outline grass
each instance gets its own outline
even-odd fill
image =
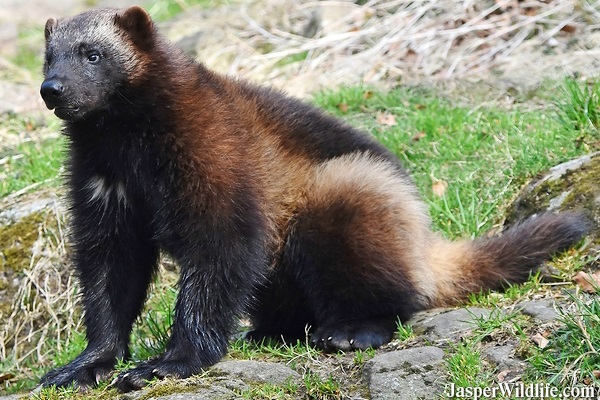
[[[171,19],[180,13],[194,6],[198,7],[209,8],[228,3],[230,0],[158,0],[144,3],[145,8],[155,21],[165,21]]]
[[[567,293],[571,303],[569,307],[559,309],[562,325],[555,330],[552,335],[554,339],[548,348],[536,350],[530,360],[533,366],[534,371],[538,372],[536,378],[557,386],[573,386],[583,383],[587,385],[600,385],[600,299],[595,295]]]
[[[11,61],[16,65],[21,68],[31,72],[36,77],[41,77],[42,73],[43,58],[44,40],[43,25],[20,30],[17,40],[17,51]]]
[[[502,220],[504,210],[524,183],[547,168],[597,148],[598,131],[590,111],[598,94],[598,85],[579,83],[573,80],[567,82],[556,96],[556,103],[545,110],[460,107],[434,93],[416,88],[397,88],[384,93],[365,87],[349,87],[316,95],[315,102],[327,110],[372,133],[400,157],[416,182],[430,208],[435,228],[450,238],[473,237],[497,226]],[[538,379],[562,385],[595,379],[594,370],[598,364],[600,306],[596,299],[574,296],[571,300],[575,305],[573,311],[562,316],[564,323],[553,332],[553,344],[545,349],[538,349],[528,340],[532,327],[530,321],[512,314],[493,313],[489,318],[479,320],[473,335],[447,350],[447,378],[458,385],[484,386],[495,383],[495,369],[483,361],[480,348],[483,344],[500,337],[511,337],[518,341],[524,354],[530,358],[531,367],[524,379],[531,381]],[[336,362],[338,355],[326,356],[302,342],[287,344],[268,342],[257,344],[237,339],[230,347],[230,358],[282,362],[302,373],[307,394],[311,398],[343,398],[348,390],[336,375],[324,376],[315,372],[314,367],[324,362]],[[57,182],[63,160],[63,139],[50,139],[45,141],[23,140],[0,150],[0,198],[44,182]],[[134,328],[132,353],[135,360],[142,360],[160,353],[166,345],[176,291],[169,288],[174,279],[157,282],[149,300],[147,311]],[[474,305],[503,308],[536,294],[548,294],[549,288],[535,275],[527,284],[509,287],[504,293],[481,293],[472,295],[467,303]],[[82,335],[76,335],[69,346],[56,353],[54,358],[32,369],[32,374],[5,388],[10,390],[30,388],[49,365],[65,363],[83,348],[85,341]],[[290,398],[299,388],[261,385],[239,392],[245,398]],[[0,126],[8,135],[29,137],[40,128],[34,121],[13,117],[0,120]],[[563,279],[589,262],[576,251],[566,255],[557,264],[565,273]],[[354,369],[359,370],[377,352],[367,350],[352,354],[349,359]],[[38,396],[45,399],[78,397],[67,390],[59,392],[49,388]],[[410,326],[399,324],[396,338],[402,343],[415,337]],[[5,359],[1,368],[10,372],[15,366]],[[29,365],[36,361],[32,354]]]
[[[48,183],[55,183],[59,182],[58,176],[64,160],[63,150],[64,140],[56,137],[56,132],[59,128],[57,121],[52,121],[47,125],[33,118],[7,114],[9,115],[0,116],[0,198],[28,188],[33,189]]]
[[[470,344],[460,343],[453,347],[447,359],[448,375],[451,382],[455,383],[457,387],[484,387],[489,386],[490,380],[489,373],[485,371],[479,350]]]
[[[566,79],[562,89],[563,93],[562,99],[556,103],[559,110],[559,119],[565,128],[570,129],[584,133],[591,131],[597,133],[600,126],[600,82],[593,80],[582,82],[572,78]]]
[[[365,87],[352,87],[315,96],[316,102],[333,113],[372,132],[380,141],[397,154],[409,171],[430,207],[434,223],[448,237],[475,236],[491,228],[502,219],[502,211],[524,183],[544,169],[579,155],[585,151],[575,140],[580,134],[558,123],[556,118],[546,112],[458,107],[432,93],[416,89],[399,88],[385,93],[376,92]],[[394,117],[392,121],[379,118],[384,112]],[[593,133],[585,131],[586,138],[591,142]],[[443,182],[443,195],[439,195],[439,182]]]
[[[407,341],[414,338],[415,334],[413,330],[411,325],[404,324],[399,320],[398,319],[397,326],[397,330],[396,334],[399,341],[404,342],[402,341]]]
[[[132,356],[134,360],[145,360],[161,353],[166,349],[173,319],[173,308],[177,293],[175,279],[170,280],[159,278],[155,284],[147,302],[145,311],[135,324],[132,335],[133,340],[131,348]]]
[[[63,140],[59,139],[52,139],[39,142],[26,142],[18,145],[17,147],[0,152],[0,198],[22,190],[33,189],[45,184],[59,182],[59,172],[62,166],[64,158],[63,151]]]

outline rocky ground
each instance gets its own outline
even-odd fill
[[[475,325],[478,318],[489,317],[491,310],[477,308],[465,308],[461,309],[437,309],[422,313],[414,317],[411,324],[415,332],[419,332],[407,348],[395,349],[400,343],[391,343],[385,351],[380,352],[365,363],[357,390],[348,398],[359,399],[401,399],[405,400],[418,399],[432,399],[444,394],[446,388],[444,350],[449,343],[459,341],[463,336],[468,335]],[[281,364],[252,361],[226,361],[218,364],[210,371],[221,378],[209,388],[199,387],[187,391],[184,398],[180,393],[154,397],[152,399],[172,400],[185,398],[198,399],[237,399],[236,391],[255,382],[273,383],[282,385],[291,381],[302,386],[302,381],[297,372]],[[506,376],[516,377],[523,373],[526,364],[517,354],[517,344],[509,342],[501,345],[491,342],[482,348],[485,359]],[[525,302],[517,306],[521,313],[531,318],[533,323],[542,324],[554,323],[558,315],[553,301],[543,299]],[[124,397],[131,399],[146,398],[147,392],[143,391]],[[305,389],[301,389],[297,398],[304,398]]]
[[[459,309],[435,309],[416,315],[410,323],[416,335],[407,343],[392,342],[365,363],[352,391],[344,391],[344,395],[334,398],[365,399],[399,399],[408,400],[440,398],[449,389],[446,385],[445,348],[469,335],[479,319],[491,317],[492,310],[472,307]],[[295,386],[294,394],[288,394],[288,398],[307,398],[307,388],[299,373],[282,363],[240,360],[221,361],[203,375],[184,380],[176,384],[160,382],[149,389],[119,396],[120,399],[143,400],[153,399],[158,400],[198,399],[215,400],[244,398],[239,393],[248,392],[253,387],[266,384],[284,387]],[[484,360],[496,368],[503,381],[517,380],[525,371],[526,363],[519,355],[517,341],[509,340],[500,343],[491,339],[480,348]],[[557,323],[557,303],[549,299],[538,299],[517,304],[515,310],[530,319],[532,324],[546,327]],[[19,399],[22,395],[0,397],[1,400]],[[330,371],[336,377],[341,374]],[[337,359],[339,365],[345,361]]]

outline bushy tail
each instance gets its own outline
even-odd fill
[[[452,243],[440,240],[431,248],[429,261],[436,274],[437,295],[432,305],[439,306],[452,304],[464,299],[468,293],[477,292],[486,289],[500,289],[508,283],[517,283],[522,282],[545,261],[549,260],[553,254],[567,249],[582,239],[592,229],[592,222],[582,213],[567,212],[558,214],[547,213],[528,219],[506,230],[502,235],[495,237],[483,237],[471,242],[456,242]]]

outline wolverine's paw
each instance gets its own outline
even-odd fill
[[[195,362],[180,360],[166,361],[159,357],[157,359],[142,363],[137,367],[122,373],[110,384],[123,392],[128,392],[134,390],[138,390],[147,385],[152,379],[162,379],[167,377],[182,378],[186,378],[200,371],[200,369]]]
[[[95,386],[101,381],[107,379],[113,371],[113,362],[96,363],[92,363],[88,365],[78,362],[73,362],[62,367],[53,370],[49,372],[41,378],[40,384],[44,387],[54,386],[59,387],[66,387],[72,385],[78,389],[84,391]]]
[[[328,324],[317,328],[311,337],[311,341],[314,346],[325,351],[335,351],[340,350],[344,351],[359,350],[363,350],[369,348],[377,348],[391,340],[394,330],[394,325],[393,321],[385,320],[376,320],[374,321],[363,321],[350,323]]]

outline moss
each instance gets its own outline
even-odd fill
[[[595,156],[579,168],[565,173],[557,179],[548,180],[538,185],[533,184],[526,188],[519,198],[512,205],[507,212],[506,223],[510,225],[533,214],[545,211],[554,205],[553,209],[561,211],[586,209],[596,223],[600,223],[600,156]],[[597,230],[594,234],[597,242],[600,235]]]
[[[247,389],[239,390],[237,394],[243,398],[254,399],[294,399],[299,398],[302,392],[298,384],[290,383],[282,386],[269,383],[252,382],[251,386]]]
[[[571,175],[568,180],[568,185],[572,190],[565,199],[563,209],[567,209],[584,208],[593,212],[598,218],[600,206],[598,199],[600,195],[600,157],[595,157],[586,165]]]
[[[20,272],[29,266],[33,246],[39,235],[39,226],[44,223],[46,218],[45,214],[40,212],[31,214],[16,222],[4,226],[0,226],[0,271],[5,271],[9,269],[15,272]]]
[[[18,288],[13,282],[18,281],[23,275],[23,271],[30,266],[31,258],[33,254],[33,247],[38,238],[41,227],[50,224],[55,224],[54,216],[45,212],[41,211],[29,215],[15,222],[4,225],[0,225],[0,316],[6,317],[12,313],[11,305]],[[3,323],[0,319],[0,327]]]

